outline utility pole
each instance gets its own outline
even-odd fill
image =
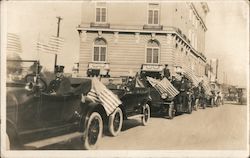
[[[57,37],[59,37],[60,29],[60,23],[62,19],[62,17],[58,16],[56,17],[58,21],[57,24]],[[54,71],[55,73],[55,69],[57,65],[57,53],[55,53],[55,60],[54,67]]]

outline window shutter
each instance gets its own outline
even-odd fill
[[[96,8],[96,22],[100,22],[101,21],[100,17],[101,18],[100,16],[101,12],[100,13],[100,8]]]

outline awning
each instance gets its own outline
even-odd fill
[[[167,80],[169,79],[164,78],[160,81],[157,80],[150,77],[147,77],[147,79],[152,86],[158,91],[160,95],[167,94],[169,96],[174,97],[179,94],[179,91],[175,89],[175,87]]]

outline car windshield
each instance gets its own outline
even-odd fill
[[[7,60],[7,72],[6,81],[9,82],[13,82],[24,81],[24,79],[27,74],[36,73],[37,63],[37,61],[33,60]]]

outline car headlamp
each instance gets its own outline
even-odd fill
[[[162,99],[166,99],[167,98],[167,94],[165,93],[164,92],[161,96]]]

